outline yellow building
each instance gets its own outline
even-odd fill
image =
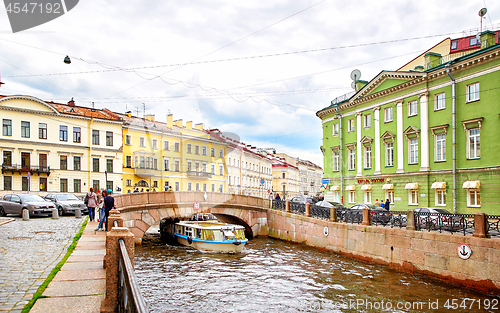
[[[147,115],[143,118],[133,117],[130,112],[120,116],[123,120],[123,187],[125,192],[157,191],[161,190],[190,191],[225,192],[227,173],[224,160],[227,149],[227,143],[211,138],[203,129],[203,124],[197,124],[193,126],[192,122],[187,122],[184,126],[182,120],[173,121],[173,115],[168,115],[166,123],[155,121],[154,115]]]

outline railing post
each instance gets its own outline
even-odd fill
[[[290,205],[288,200],[286,200],[285,203],[285,212],[290,212]]]
[[[412,209],[407,211],[407,224],[406,229],[409,230],[415,230],[415,217],[414,210]]]
[[[474,216],[474,225],[475,231],[473,235],[475,237],[481,238],[485,238],[489,237],[487,233],[487,218],[485,213],[475,213]]]
[[[336,206],[335,208],[334,206],[330,208],[330,221],[332,222],[336,222]]]
[[[363,220],[362,225],[371,225],[370,218],[370,209],[366,208],[363,208],[363,212],[362,210],[363,216]]]
[[[106,229],[110,230],[113,226],[114,228],[114,221],[117,221],[118,225],[118,227],[123,227],[124,225],[123,219],[121,216],[119,211],[115,209],[114,209],[109,212],[107,223],[106,221],[108,228]]]
[[[311,216],[310,215],[310,203],[307,203],[306,201],[305,206],[305,214],[303,214],[307,217]]]
[[[123,239],[132,265],[134,264],[134,235],[125,227],[113,227],[108,232],[106,236],[106,255],[104,259],[104,267],[106,270],[106,286],[105,297],[101,304],[100,313],[107,313],[116,312],[118,305],[119,267],[120,248],[119,247],[119,239]]]

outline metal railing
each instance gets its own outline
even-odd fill
[[[397,227],[402,228],[407,226],[407,212],[405,211],[390,211],[391,215],[390,224],[391,228]]]
[[[446,231],[453,233],[473,234],[475,232],[474,219],[474,214],[452,214],[432,213],[424,212],[426,213],[414,212],[415,220],[415,226],[416,230],[426,230],[430,231],[433,230],[441,232]]]
[[[118,284],[118,313],[127,312],[133,312],[144,313],[148,312],[147,306],[143,297],[142,296],[132,264],[124,242],[122,239],[119,239],[119,268],[118,273],[119,277]]]
[[[274,199],[272,203],[272,207],[277,210],[284,211],[286,210],[286,202],[284,201]]]
[[[305,206],[305,204],[293,202],[289,202],[289,209],[291,213],[294,213],[304,215],[306,211]]]
[[[315,217],[317,218],[329,220],[330,218],[330,208],[319,206],[311,204],[309,208],[310,212],[309,212],[311,217]]]
[[[336,221],[339,222],[350,223],[361,224],[363,221],[363,215],[362,210],[352,210],[344,208],[342,209],[337,208],[336,211]]]
[[[493,237],[500,237],[500,215],[487,215],[486,218],[487,230],[487,234],[488,234]]]

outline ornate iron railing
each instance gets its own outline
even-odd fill
[[[474,214],[452,214],[430,213],[424,213],[414,212],[415,220],[415,228],[418,230],[426,230],[430,231],[433,230],[441,232],[446,231],[453,233],[473,234],[475,232],[474,223]]]
[[[305,213],[305,204],[293,202],[289,202],[289,210],[292,214],[293,213],[304,215]]]
[[[369,214],[371,225],[381,225],[385,226],[389,224],[390,225],[392,215],[390,211],[374,210],[370,210],[370,214]]]
[[[277,210],[284,211],[286,210],[286,202],[284,201],[274,199],[273,202],[273,208]]]
[[[405,211],[390,211],[391,215],[390,224],[391,228],[396,227],[402,228],[407,226],[407,212]]]
[[[341,209],[337,208],[336,211],[336,221],[338,222],[351,223],[361,224],[363,221],[363,217],[362,210]]]
[[[325,219],[329,220],[330,218],[330,208],[326,207],[319,206],[315,205],[310,205],[309,210],[310,210],[309,213],[311,217],[322,218],[320,219]]]
[[[133,267],[131,263],[130,258],[123,240],[119,238],[119,266],[118,273],[119,277],[118,286],[118,312],[121,313],[125,312],[138,313],[148,312],[147,306],[143,297],[142,296]]]
[[[486,215],[487,233],[489,235],[493,237],[500,237],[500,215]]]

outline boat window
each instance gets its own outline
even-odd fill
[[[191,238],[193,234],[192,230],[193,229],[189,227],[185,227],[185,235],[187,236],[191,236]]]
[[[222,231],[215,231],[214,234],[214,240],[219,241],[223,241],[224,239],[224,237]]]

